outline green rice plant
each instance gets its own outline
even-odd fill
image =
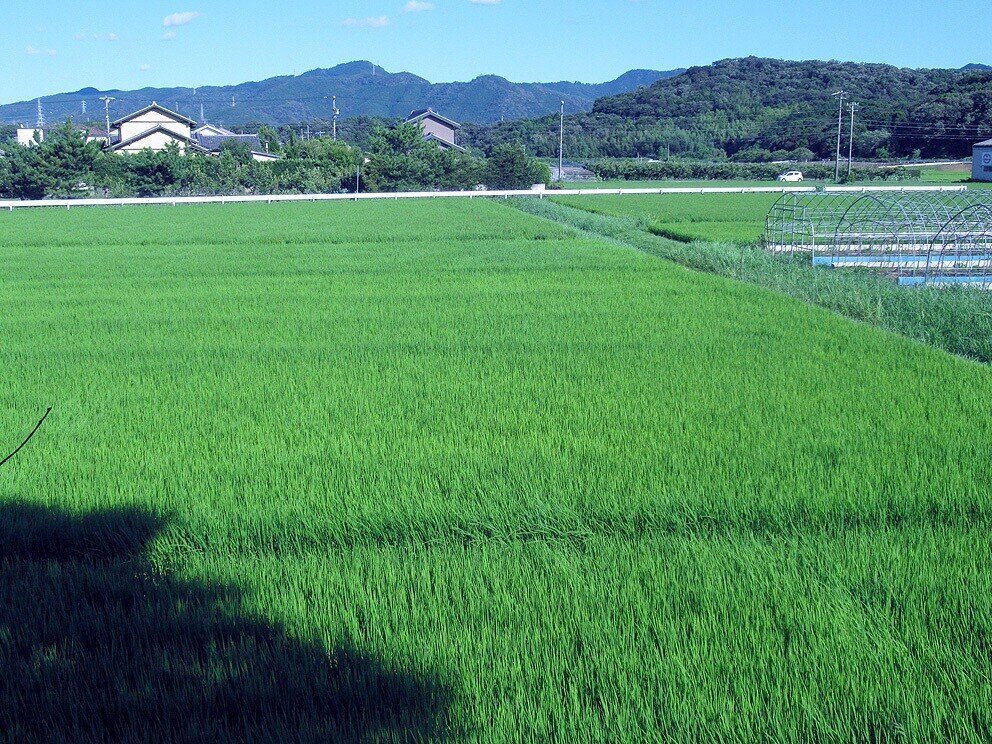
[[[992,386],[989,368],[748,283],[683,268],[647,251],[691,249],[646,233],[642,226],[535,200],[522,204],[554,222],[493,201],[216,206],[21,212],[0,216],[0,439],[16,442],[49,404],[55,409],[38,436],[0,472],[0,727],[7,738],[415,741],[981,740],[992,727],[990,562],[992,424],[985,414]],[[739,255],[726,246],[706,259],[727,274]]]
[[[660,236],[682,242],[692,242],[696,240],[708,240],[756,244],[763,236],[765,216],[781,194],[758,193],[754,194],[687,194],[555,197],[554,202],[599,214],[631,218],[640,221],[644,228]]]
[[[643,218],[609,216],[547,202],[529,204],[520,200],[518,208],[579,229],[587,234],[608,237],[624,244],[694,269],[753,283],[825,308],[862,322],[869,323],[960,355],[986,362],[992,361],[992,294],[965,288],[913,289],[898,286],[890,280],[868,271],[833,271],[812,267],[807,256],[773,255],[753,245],[707,240],[672,240]]]

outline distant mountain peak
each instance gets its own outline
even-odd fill
[[[333,117],[334,97],[345,118],[361,116],[397,118],[406,116],[411,110],[427,106],[465,123],[490,123],[504,119],[533,118],[556,112],[563,99],[569,112],[589,111],[598,98],[631,91],[677,73],[634,69],[613,81],[600,84],[578,83],[515,83],[495,74],[482,75],[469,82],[433,83],[410,72],[389,72],[369,60],[357,60],[295,74],[226,86],[154,88],[115,92],[110,116],[117,118],[157,100],[197,120],[201,118],[231,126],[259,123],[282,125]],[[53,121],[79,117],[84,101],[95,120],[102,111],[101,91],[88,87],[76,92],[42,96],[47,120]],[[34,99],[0,106],[0,122],[16,122],[35,120],[38,106]]]

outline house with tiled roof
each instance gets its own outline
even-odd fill
[[[204,123],[196,127],[192,133],[194,137],[218,137],[237,136],[234,132],[227,129],[221,126]]]
[[[424,139],[435,143],[443,149],[451,149],[465,153],[466,149],[458,145],[456,141],[456,133],[463,127],[458,123],[434,111],[430,108],[414,111],[406,118],[405,123],[419,125],[424,134]]]
[[[148,149],[160,152],[175,143],[183,153],[190,151],[207,153],[194,139],[191,133],[197,123],[154,102],[144,108],[114,122],[111,127],[111,139],[109,147],[111,151],[123,153],[136,153]]]
[[[279,159],[268,153],[256,135],[240,135],[217,125],[204,124],[199,126],[191,119],[153,102],[144,108],[112,123],[109,149],[114,152],[125,153],[135,153],[145,150],[162,151],[174,143],[183,154],[191,152],[208,155],[218,155],[226,142],[234,141],[246,143],[251,149],[253,159],[263,161]]]
[[[208,125],[193,132],[198,145],[211,154],[220,154],[224,146],[230,143],[240,143],[248,146],[251,150],[253,159],[260,161],[278,160],[278,156],[270,153],[257,135],[247,135],[230,132],[223,134],[208,134],[204,133],[217,129]]]

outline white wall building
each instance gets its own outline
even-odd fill
[[[237,136],[235,133],[223,127],[204,123],[193,130],[192,134],[195,137],[205,136],[203,137],[230,137]]]
[[[154,102],[149,106],[112,123],[111,150],[115,152],[134,153],[147,149],[160,152],[173,143],[178,145],[181,152],[194,151],[205,152],[192,137],[192,132],[197,123],[175,112],[168,110]]]
[[[232,141],[244,143],[251,148],[253,160],[262,161],[279,160],[278,156],[266,152],[257,135],[239,135],[220,126],[205,124],[198,127],[197,122],[154,103],[113,123],[110,149],[115,152],[134,153],[147,149],[154,151],[162,151],[173,144],[177,144],[181,153],[196,152],[201,154],[218,155],[225,143]]]
[[[992,182],[992,139],[979,143],[973,146],[973,162],[972,179],[978,181],[987,181]]]
[[[18,144],[29,147],[44,141],[45,130],[40,128],[18,127],[16,134],[16,140]]]

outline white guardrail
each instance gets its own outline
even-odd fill
[[[816,187],[770,187],[701,187],[537,190],[406,192],[343,194],[273,195],[178,197],[63,199],[27,200],[0,200],[0,210],[39,208],[62,208],[69,209],[77,207],[208,204],[308,202],[457,198],[503,198],[522,197],[541,198],[561,196],[703,194],[794,193],[815,193]],[[838,186],[824,188],[826,193],[849,192],[895,192],[928,191],[958,192],[968,190],[963,186]]]

